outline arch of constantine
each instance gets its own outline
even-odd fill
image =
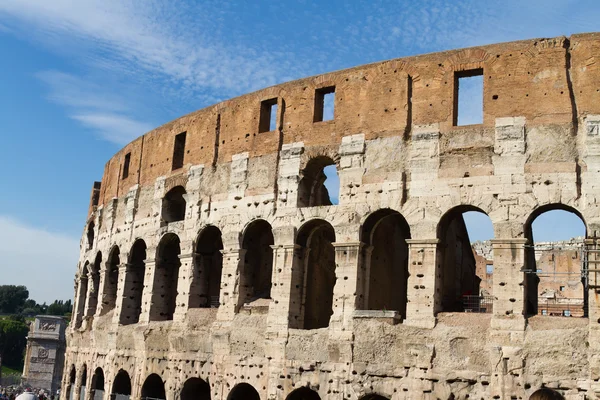
[[[131,398],[231,400],[236,399],[523,399],[540,386],[556,387],[570,399],[600,398],[600,264],[596,263],[600,229],[600,59],[600,33],[498,44],[386,61],[281,84],[223,102],[172,121],[132,141],[107,162],[101,182],[94,183],[75,282],[75,306],[68,337],[62,398]],[[530,224],[541,213],[555,209],[573,212],[584,221],[587,232],[580,254],[583,316],[561,317],[538,315],[538,283]],[[493,221],[493,281],[489,283],[490,301],[483,306],[472,250],[462,214],[470,210],[485,213]],[[482,80],[483,117],[481,123],[462,126],[459,103],[462,78],[477,77]],[[339,203],[324,185],[327,166],[334,166],[339,176]],[[476,305],[463,301],[474,296]]]

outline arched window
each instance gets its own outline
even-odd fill
[[[102,368],[97,368],[94,373],[92,380],[93,400],[103,400],[104,394],[104,374]]]
[[[302,177],[299,183],[298,192],[298,207],[326,206],[327,205],[338,204],[339,188],[339,180],[335,164],[331,158],[324,156],[319,156],[310,160],[302,172]]]
[[[241,286],[240,295],[244,297],[240,299],[243,303],[248,303],[260,298],[269,299],[271,295],[273,255],[273,251],[271,247],[274,243],[274,239],[271,226],[269,223],[263,220],[255,220],[246,229],[243,236],[242,247],[245,251],[245,259],[244,270],[240,285]]]
[[[321,399],[317,392],[307,387],[302,387],[297,389],[296,389],[289,394],[286,398],[286,400],[321,400]]]
[[[168,223],[185,220],[186,201],[185,199],[186,191],[182,186],[176,186],[167,193],[163,199],[162,204],[162,212],[161,214],[163,223]]]
[[[145,242],[141,239],[137,239],[132,246],[129,256],[129,262],[124,283],[123,300],[123,305],[120,314],[120,323],[124,325],[138,323],[141,312],[142,297],[144,286],[146,251],[147,248]]]
[[[405,239],[410,239],[410,229],[407,222],[398,212],[388,209],[382,209],[370,215],[366,220],[362,229],[362,241],[365,243],[363,261],[365,265],[364,294],[363,308],[369,310],[382,310],[397,311],[402,317],[406,317],[408,267],[408,246]]]
[[[184,384],[180,396],[180,400],[210,400],[211,395],[210,388],[209,384],[205,381],[199,378],[189,378]]]
[[[131,393],[131,380],[129,374],[125,371],[121,369],[117,374],[113,383],[112,389],[111,393],[114,400],[129,400]]]
[[[87,366],[85,363],[83,366],[81,380],[81,386],[80,390],[79,397],[80,400],[84,400],[85,398],[86,389],[87,383]]]
[[[150,310],[150,321],[172,320],[176,308],[177,288],[179,274],[179,270],[181,263],[179,257],[181,252],[180,247],[180,241],[178,236],[172,233],[167,233],[161,240],[158,247],[155,276],[154,278],[153,293],[159,301],[152,302]]]
[[[87,233],[87,248],[88,250],[92,248],[93,247],[94,239],[94,231],[95,225],[93,221],[92,221],[88,224]]]
[[[333,312],[333,292],[336,280],[335,267],[335,251],[333,245],[335,241],[335,233],[333,227],[326,221],[317,219],[305,223],[299,230],[296,243],[301,247],[302,258],[298,263],[302,270],[302,274],[297,274],[293,279],[298,285],[302,285],[301,290],[297,292],[298,298],[291,300],[300,305],[299,315],[292,315],[292,325],[305,329],[314,329],[327,327]]]
[[[222,267],[222,257],[221,250],[223,249],[222,236],[220,230],[214,226],[208,226],[202,230],[198,237],[195,250],[194,258],[195,262],[194,273],[190,290],[189,308],[208,307],[219,307],[219,301]]]
[[[489,217],[479,208],[467,205],[462,205],[449,210],[441,219],[438,225],[438,250],[437,261],[439,274],[437,280],[437,311],[448,312],[492,312],[493,302],[491,295],[491,283],[486,280],[487,261],[477,261],[476,254],[471,244],[472,240],[470,236],[482,237],[476,228],[483,226],[492,226]],[[474,215],[478,215],[476,224],[469,225],[465,222],[473,219]],[[491,252],[491,244],[488,240],[488,245]]]
[[[76,370],[75,365],[72,365],[71,367],[67,389],[67,394],[66,399],[69,400],[73,400],[73,395],[74,387],[76,379]]]
[[[228,396],[226,400],[260,400],[260,395],[252,385],[245,383],[240,383],[233,387]]]
[[[164,383],[162,379],[159,375],[155,374],[150,374],[146,379],[143,384],[141,391],[141,399],[153,399],[166,400]]]
[[[582,216],[576,209],[560,204],[551,204],[536,209],[527,220],[524,227],[525,237],[529,240],[526,246],[525,265],[525,306],[527,315],[540,315],[574,317],[588,316],[588,278],[585,272],[587,268],[583,266],[586,260],[584,241],[586,234],[586,226]]]
[[[115,308],[116,301],[120,260],[120,251],[118,246],[113,246],[110,252],[106,268],[104,287],[102,299],[102,315]]]
[[[92,266],[88,280],[89,287],[88,288],[88,295],[85,316],[90,317],[94,316],[96,311],[98,300],[98,294],[100,285],[100,272],[102,261],[102,253],[98,252],[95,259],[94,263]]]

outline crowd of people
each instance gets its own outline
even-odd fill
[[[41,389],[37,389],[29,387],[17,386],[10,386],[4,387],[0,386],[0,400],[58,400],[59,396],[59,393],[53,394],[45,390]]]

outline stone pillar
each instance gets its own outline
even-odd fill
[[[179,255],[180,264],[178,278],[177,287],[176,306],[173,318],[174,321],[181,322],[185,321],[187,314],[187,310],[189,309],[191,288],[194,280],[194,272],[195,266],[193,253],[188,253]]]
[[[139,323],[148,323],[150,320],[150,313],[152,306],[152,304],[156,297],[161,297],[154,293],[154,286],[156,274],[156,263],[154,259],[148,259],[148,258],[144,261],[145,265],[145,269],[144,284],[142,295],[141,313],[139,319]],[[155,252],[151,252],[148,248],[146,254],[155,254]]]
[[[270,306],[267,319],[267,332],[272,336],[277,337],[281,336],[287,338],[287,331],[289,327],[296,328],[300,326],[296,324],[300,316],[302,301],[302,291],[304,282],[303,277],[303,267],[301,259],[301,254],[302,250],[301,246],[294,244],[287,244],[270,246],[273,250],[273,272],[271,296],[273,300]]]
[[[74,321],[73,328],[75,329],[80,327],[82,322],[85,309],[86,295],[87,295],[88,279],[87,274],[83,273],[79,278],[79,282],[77,286],[76,299],[76,303]]]
[[[105,314],[108,310],[107,305],[105,305],[105,298],[107,290],[108,280],[109,280],[108,273],[109,264],[105,263],[103,269],[102,267],[99,273],[99,288],[98,299],[95,311],[95,315],[101,315]]]
[[[589,238],[584,241],[587,252],[588,284],[588,294],[589,337],[588,340],[590,347],[588,352],[588,356],[590,372],[590,380],[597,382],[600,378],[600,283],[600,253],[596,253],[600,250],[600,239],[593,239]]]
[[[239,299],[241,298],[240,287],[240,277],[244,262],[245,250],[238,247],[221,250],[223,257],[223,263],[220,296],[220,306],[218,310],[217,317],[218,321],[228,321],[232,320],[239,307]]]
[[[434,328],[436,321],[435,315],[440,308],[440,300],[437,291],[439,279],[439,267],[437,264],[438,247],[439,239],[406,239],[409,249],[409,274],[407,288],[407,313],[404,324],[414,326],[426,328]]]
[[[510,238],[506,239],[492,239],[494,267],[493,280],[493,295],[495,299],[493,306],[493,317],[491,325],[494,329],[514,331],[514,330],[521,331],[525,329],[525,320],[524,316],[525,306],[525,288],[524,284],[525,246],[528,239],[518,238]]]
[[[335,249],[336,275],[336,282],[333,295],[333,314],[330,321],[330,330],[352,330],[353,321],[353,315],[356,308],[359,294],[362,294],[363,278],[358,272],[362,262],[362,242],[351,242],[349,243],[332,243]]]
[[[117,325],[126,323],[128,318],[126,317],[133,318],[130,314],[133,306],[133,301],[129,296],[125,296],[125,293],[130,291],[134,283],[132,274],[133,264],[126,263],[119,266],[117,289],[115,304],[115,310],[113,316],[113,324]]]

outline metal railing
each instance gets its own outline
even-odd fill
[[[493,305],[494,297],[492,296],[462,295],[463,306],[464,312],[485,313],[491,313],[493,310]]]

